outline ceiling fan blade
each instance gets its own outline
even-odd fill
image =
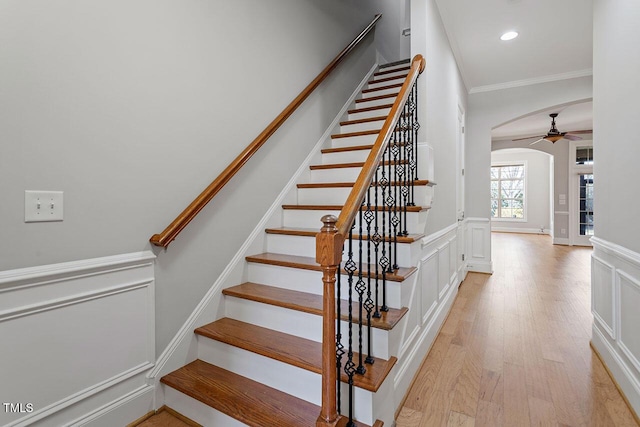
[[[521,138],[512,139],[512,141],[517,141],[530,139],[535,138],[541,138],[545,136],[546,135],[536,135],[534,136],[523,137]]]
[[[528,145],[533,145],[545,140],[544,138],[541,138],[535,141]]]
[[[575,134],[589,134],[593,133],[593,131],[592,129],[588,129],[586,130],[577,130],[568,132],[566,133]]]
[[[573,141],[577,140],[581,140],[584,139],[580,137],[575,135],[572,135],[568,133],[564,135],[564,137],[565,139]]]

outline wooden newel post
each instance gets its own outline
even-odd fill
[[[322,357],[322,403],[321,412],[316,423],[317,427],[334,427],[338,423],[337,401],[336,322],[336,293],[335,289],[336,275],[342,256],[342,249],[344,241],[344,237],[338,234],[336,226],[337,218],[332,215],[326,215],[321,219],[324,224],[320,232],[316,236],[316,261],[322,266],[324,288],[323,293],[323,324]]]

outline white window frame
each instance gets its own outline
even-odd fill
[[[491,163],[491,167],[508,166],[518,166],[522,165],[524,168],[524,196],[523,200],[524,208],[523,219],[513,218],[496,218],[492,217],[490,212],[490,220],[498,222],[518,222],[523,223],[527,222],[528,214],[528,173],[528,164],[527,160],[514,160],[512,161],[500,161]],[[490,201],[493,200],[490,196]],[[490,182],[492,181],[490,177]]]

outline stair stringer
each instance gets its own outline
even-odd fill
[[[281,206],[296,195],[296,184],[304,181],[304,175],[309,173],[309,166],[320,159],[320,150],[326,146],[331,136],[340,126],[340,122],[346,114],[378,68],[379,64],[375,63],[362,80],[300,166],[245,241],[229,263],[159,357],[154,368],[147,376],[147,383],[154,386],[154,408],[158,408],[164,404],[165,400],[164,388],[160,384],[160,379],[165,375],[197,359],[198,345],[197,339],[193,332],[195,328],[213,321],[224,316],[224,308],[222,290],[227,287],[240,283],[246,275],[245,257],[253,253],[260,253],[266,245],[265,229],[271,227],[280,225],[281,219]]]

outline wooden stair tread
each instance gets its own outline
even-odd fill
[[[321,374],[322,370],[322,344],[317,342],[229,318],[222,318],[195,330],[196,334],[228,344],[249,351],[313,372]],[[354,384],[359,387],[373,392],[377,391],[397,360],[393,356],[389,361],[374,357],[375,361],[372,365],[367,365],[367,372],[363,375],[354,375]],[[342,373],[342,382],[348,382],[346,374]],[[357,354],[353,357],[357,364]]]
[[[356,184],[353,182],[334,182],[330,183],[305,183],[297,184],[297,188],[345,188],[352,187]],[[414,186],[430,186],[433,184],[428,180],[414,180],[413,183]],[[402,182],[391,181],[388,185],[395,186],[401,186],[405,184]],[[378,186],[380,185],[378,182]]]
[[[374,117],[360,119],[350,120],[340,122],[340,126],[345,126],[364,123],[368,123],[373,122],[380,121],[384,122],[386,120],[387,116],[378,116]]]
[[[370,88],[362,90],[362,93],[371,93],[373,92],[385,90],[398,88],[402,87],[403,83],[395,83],[397,84],[385,85],[387,86],[382,86],[375,88]]]
[[[369,130],[353,132],[349,132],[337,134],[332,134],[331,137],[332,139],[336,139],[354,137],[361,136],[374,135],[379,134],[380,130],[381,129],[377,129],[375,130]]]
[[[406,79],[406,75],[399,75],[397,76],[386,77],[380,78],[375,78],[369,81],[368,82],[369,85],[374,84],[386,82],[393,81],[393,80]]]
[[[383,105],[379,105],[367,107],[359,107],[354,109],[348,110],[348,114],[354,114],[364,112],[374,111],[375,110],[388,109],[392,108],[393,104],[387,104]]]
[[[248,262],[250,262],[273,265],[292,268],[296,268],[315,271],[322,271],[320,265],[316,262],[315,258],[302,256],[267,252],[245,257]],[[390,281],[401,282],[413,274],[417,269],[414,267],[401,267],[392,273],[386,273],[386,279]],[[375,265],[368,269],[375,272]],[[376,273],[371,273],[370,276],[374,277]],[[356,270],[354,276],[358,275]],[[346,274],[343,269],[342,273]]]
[[[268,234],[277,234],[299,236],[311,237],[315,237],[318,233],[319,229],[306,228],[286,227],[282,227],[278,228],[269,228],[264,231]],[[410,234],[406,236],[398,236],[397,239],[398,243],[406,244],[415,242],[424,237],[424,234]],[[353,238],[358,239],[360,235],[354,234]],[[367,239],[367,236],[364,236],[364,239]]]
[[[408,71],[410,70],[410,66],[406,66],[408,67],[402,67],[391,70],[381,71],[374,73],[374,76],[385,75],[398,72],[404,71]]]
[[[282,206],[282,208],[288,210],[308,210],[331,211],[341,211],[344,205],[293,205],[287,204]],[[430,206],[406,206],[407,212],[421,212],[430,209]],[[388,207],[384,206],[371,206],[372,210],[380,211],[384,210],[388,211]]]
[[[250,282],[246,282],[223,290],[223,294],[235,297],[303,312],[315,315],[322,316],[323,312],[323,297],[319,295],[254,283]],[[400,309],[390,308],[388,312],[381,312],[381,318],[371,318],[371,326],[378,329],[387,330],[391,330],[407,312],[408,308],[404,307]],[[349,305],[347,300],[341,300],[341,319],[347,321],[348,319],[348,309]],[[355,300],[352,305],[353,311],[353,320],[356,324],[359,319],[358,303]],[[364,320],[366,325],[366,316]]]
[[[347,163],[339,163],[327,164],[311,165],[310,168],[312,170],[331,169],[344,168],[363,167],[365,162],[351,162]],[[407,160],[395,161],[396,160],[390,161],[387,160],[382,163],[384,165],[389,165],[408,164]]]
[[[322,149],[321,152],[322,154],[335,153],[342,152],[355,151],[366,150],[370,150],[373,148],[373,144],[369,144],[367,145],[351,146],[347,147],[329,148]]]
[[[195,399],[252,427],[277,426],[289,427],[314,426],[320,412],[320,407],[311,403],[200,360],[196,360],[173,372],[163,377],[161,382]],[[346,426],[346,422],[343,418],[338,425]],[[357,423],[358,427],[366,427],[365,423]]]
[[[391,93],[393,94],[388,94],[370,97],[366,98],[356,99],[355,101],[356,105],[360,103],[363,103],[372,101],[383,100],[381,99],[396,98],[398,94],[399,93]]]

